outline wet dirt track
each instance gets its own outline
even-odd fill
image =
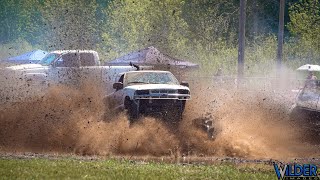
[[[314,142],[319,136],[315,135],[308,137],[305,129],[301,128],[299,122],[292,122],[289,117],[289,109],[292,104],[292,98],[285,94],[258,90],[254,91],[240,91],[236,89],[224,88],[213,86],[200,86],[193,91],[193,99],[189,101],[182,121],[176,128],[152,117],[143,117],[136,123],[130,126],[124,113],[117,115],[104,107],[102,100],[101,90],[87,84],[78,90],[67,87],[51,87],[45,96],[31,101],[2,105],[0,115],[0,149],[2,153],[19,153],[28,152],[44,154],[66,154],[107,156],[146,157],[152,159],[152,157],[196,157],[229,157],[245,159],[275,159],[284,160],[298,158],[306,159],[319,157],[319,144]],[[214,120],[215,140],[209,140],[205,132],[194,126],[193,121],[196,118],[210,116]],[[103,116],[106,111],[108,116]]]

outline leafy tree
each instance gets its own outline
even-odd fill
[[[300,38],[302,44],[312,51],[311,53],[313,54],[316,52],[320,52],[320,4],[318,0],[302,0],[296,3],[295,3],[290,7],[289,11],[290,19],[290,23],[288,24],[288,28],[290,31],[292,33],[299,38]]]
[[[49,49],[95,49],[100,34],[95,32],[100,32],[97,30],[98,26],[98,21],[96,15],[97,4],[95,0],[91,1],[82,0],[78,1],[70,0],[46,0],[41,8],[41,12],[43,20],[47,24],[46,29],[45,39]]]
[[[234,1],[219,0],[215,1],[205,0],[201,0],[197,1],[187,0],[183,8],[183,19],[187,22],[190,32],[189,39],[194,43],[200,43],[206,50],[210,51],[214,51],[219,49],[221,42],[230,41],[234,42],[236,38],[236,34],[235,33],[237,28],[234,24],[238,18],[238,9],[239,3],[235,3]]]
[[[105,32],[102,36],[104,41],[103,47],[102,47],[107,54],[108,59],[110,59],[137,49],[144,48],[152,45],[168,53],[178,54],[186,46],[187,40],[188,30],[186,22],[181,18],[181,8],[184,3],[182,0],[171,1],[171,0],[156,1],[144,0],[135,1],[129,0],[116,0],[110,4],[106,11],[108,16],[108,20],[104,27]]]
[[[0,0],[0,22],[2,25],[0,28],[0,42],[4,43],[14,41],[21,38],[26,38],[32,42],[36,39],[35,34],[39,28],[39,23],[38,18],[36,18],[38,12],[36,8],[37,0],[29,0],[25,1],[15,0]]]

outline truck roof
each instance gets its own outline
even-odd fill
[[[92,50],[57,50],[50,52],[53,53],[60,54],[71,53],[98,53],[96,51]]]
[[[170,71],[156,70],[141,70],[137,71],[129,71],[124,73],[128,73],[139,72],[157,72],[168,73],[172,73]]]
[[[129,73],[142,72],[159,72],[168,73],[172,73],[170,71],[166,71],[156,70],[141,70],[137,71],[132,71],[122,72],[118,74],[121,75]]]
[[[51,54],[58,54],[59,56],[63,56],[64,62],[67,62],[71,65],[65,65],[66,67],[85,66],[99,66],[100,64],[99,57],[97,52],[93,50],[56,50],[51,52],[46,56],[48,56]]]

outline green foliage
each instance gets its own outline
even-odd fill
[[[272,76],[273,71],[275,67],[275,62],[277,46],[277,40],[275,36],[270,35],[263,37],[261,36],[256,38],[256,42],[252,43],[247,43],[246,48],[245,55],[246,59],[245,66],[245,76]],[[196,49],[197,53],[196,53],[194,58],[198,57],[199,58],[197,62],[201,65],[202,69],[201,70],[202,74],[208,74],[212,75],[219,69],[217,68],[222,68],[224,75],[236,75],[237,71],[238,48],[236,47],[228,46],[222,43],[217,44],[218,48],[214,51],[209,52],[205,49],[199,47]]]
[[[320,53],[311,45],[311,41],[306,41],[302,39],[296,38],[290,38],[287,42],[284,48],[285,53],[285,57],[287,60],[287,64],[291,67],[297,68],[298,67],[305,64],[319,64],[320,62]]]
[[[190,0],[165,0],[161,1],[139,0],[95,0],[91,1],[81,0],[26,0],[22,1],[14,0],[0,0],[0,21],[2,25],[0,29],[1,59],[16,54],[22,53],[29,49],[39,48],[44,50],[69,49],[93,49],[98,51],[103,61],[108,61],[130,52],[145,48],[149,46],[154,46],[163,52],[177,58],[189,60],[200,64],[202,73],[209,74],[214,74],[219,67],[223,68],[225,73],[232,75],[237,73],[237,57],[239,1],[235,0],[200,0],[196,1]],[[278,25],[278,11],[279,5],[277,1],[247,0],[246,53],[245,57],[246,75],[258,74],[267,76],[274,68],[275,57],[277,47],[276,36]],[[318,0],[287,0],[286,7],[293,3],[289,8],[290,22],[287,27],[294,37],[285,34],[286,38],[284,49],[284,60],[287,66],[294,68],[304,63],[319,63],[320,55],[320,6]],[[21,42],[29,45],[20,45],[28,48],[12,48],[7,52],[8,46],[19,47],[15,44]],[[289,21],[286,15],[285,22]],[[10,51],[15,49],[14,54]],[[262,66],[266,68],[258,68]]]
[[[39,32],[39,28],[40,24],[36,16],[38,12],[36,9],[38,1],[36,0],[21,1],[19,0],[0,0],[0,22],[2,25],[0,28],[0,43],[6,43],[14,41],[20,38],[27,39],[31,42],[37,41],[35,33]]]
[[[28,52],[29,51],[34,50],[35,46],[33,46],[25,40],[21,39],[18,39],[14,41],[9,43],[2,44],[0,47],[0,61],[8,58],[8,57],[20,55],[22,53]]]
[[[183,8],[183,17],[188,25],[190,33],[188,37],[191,43],[200,43],[208,51],[213,51],[218,48],[219,44],[223,41],[224,42],[233,42],[228,44],[232,46],[232,43],[236,41],[236,36],[237,26],[234,25],[238,20],[238,4],[233,1],[219,0],[216,1],[204,0],[197,1],[187,0]]]
[[[181,17],[181,8],[184,4],[182,0],[172,1],[169,0],[159,1],[141,0],[139,1],[120,0],[118,1],[113,1],[106,11],[109,17],[107,22],[104,27],[105,33],[101,34],[104,41],[102,49],[106,54],[107,59],[111,59],[129,52],[147,47],[152,45],[160,49],[169,53],[176,52],[182,49],[186,46],[187,38],[187,24]]]
[[[288,26],[289,31],[298,37],[300,41],[300,47],[305,47],[305,53],[310,54],[310,58],[315,57],[319,58],[319,56],[313,56],[320,53],[320,4],[318,0],[302,0],[290,6],[290,22]]]
[[[98,23],[96,16],[97,5],[95,1],[90,1],[82,0],[78,1],[68,0],[46,0],[41,8],[41,12],[43,20],[47,25],[46,31],[44,37],[45,44],[51,49],[95,49],[95,45],[97,41],[100,34],[95,32],[97,32]]]

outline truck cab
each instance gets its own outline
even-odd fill
[[[44,66],[61,67],[72,67],[93,66],[98,66],[100,65],[98,53],[96,51],[90,50],[58,50],[60,51],[55,51],[51,52],[42,59],[39,63],[40,64]]]

